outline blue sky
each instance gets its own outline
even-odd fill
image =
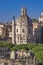
[[[43,0],[0,0],[0,22],[8,22],[12,21],[13,16],[15,16],[16,19],[19,15],[20,17],[21,11],[21,9],[24,5],[27,9],[28,16],[31,18],[35,18],[38,19],[38,17],[39,17],[41,12],[43,12]]]

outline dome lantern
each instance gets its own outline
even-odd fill
[[[27,11],[25,7],[24,6],[21,10],[21,15],[27,15]]]

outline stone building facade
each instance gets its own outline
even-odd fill
[[[0,40],[2,40],[6,38],[6,25],[5,25],[1,23],[0,24]]]
[[[21,10],[21,14],[15,21],[15,17],[14,16],[12,22],[1,24],[0,22],[0,41],[12,42],[14,44],[20,44],[33,43],[43,43],[43,33],[42,35],[43,31],[43,14],[42,12],[40,18],[39,16],[39,21],[37,23],[33,23],[31,18],[30,17],[29,18],[27,14],[27,10],[24,6]]]
[[[18,44],[23,43],[21,44],[25,43],[23,44],[28,43],[43,43],[43,33],[42,35],[43,31],[43,14],[42,12],[40,18],[39,16],[39,21],[37,23],[33,23],[31,19],[29,18],[31,17],[28,17],[26,8],[24,6],[21,10],[21,16],[19,16],[17,20],[16,20],[14,24],[15,26],[16,27],[11,26],[14,28],[15,28],[15,33],[12,34],[16,34],[13,36],[16,37],[11,39],[15,39],[15,40],[14,44],[16,42]],[[13,22],[14,22],[14,21],[13,20]]]
[[[18,18],[15,23],[16,25],[15,29],[16,27],[16,33],[15,31],[16,35],[16,43],[18,44],[22,43],[23,44],[24,43],[25,44],[30,42],[31,44],[32,40],[32,36],[33,34],[32,29],[33,25],[32,24],[32,20],[28,17],[26,8],[24,8],[26,7],[22,8],[21,12],[21,16],[19,17]]]
[[[41,43],[41,29],[38,23],[33,23],[33,38],[35,43]]]
[[[11,42],[12,34],[12,27],[11,23],[0,23],[0,43],[2,41]]]
[[[33,38],[35,41],[35,43],[43,43],[43,14],[42,12],[37,23],[33,23]]]
[[[41,36],[40,34],[41,43],[43,43],[43,14],[42,12],[39,18],[39,24],[38,22],[40,29],[41,33],[40,31]]]

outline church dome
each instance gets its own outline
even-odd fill
[[[17,25],[17,21],[19,24],[19,22],[23,22],[24,21],[26,25],[27,22],[28,25],[32,25],[32,20],[30,18],[29,16],[28,18],[27,11],[26,7],[23,7],[21,10],[21,15],[17,18],[16,23]]]

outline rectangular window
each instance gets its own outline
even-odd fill
[[[22,29],[23,34],[24,33],[24,29]]]
[[[18,28],[17,31],[18,33]]]

